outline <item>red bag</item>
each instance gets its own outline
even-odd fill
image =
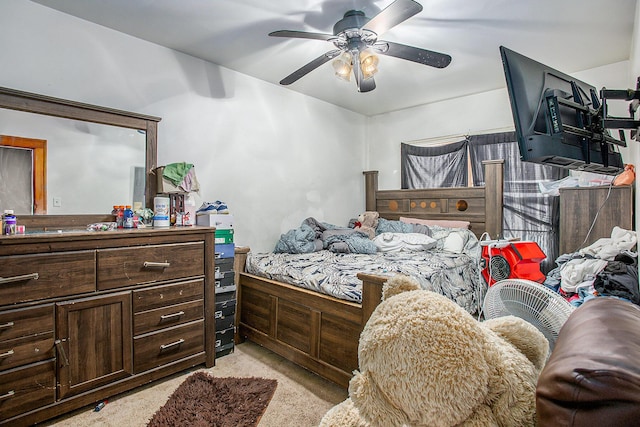
[[[613,186],[629,185],[633,183],[636,175],[634,165],[630,164],[626,164],[623,172],[615,177],[613,181]]]

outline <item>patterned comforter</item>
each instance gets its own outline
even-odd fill
[[[362,254],[336,253],[325,250],[301,254],[279,253],[249,253],[245,269],[249,273],[324,293],[341,299],[361,303],[362,282],[357,278],[357,273],[364,273],[388,276],[400,273],[413,277],[421,284],[422,288],[436,292],[446,296],[472,314],[478,312],[486,287],[484,280],[479,275],[478,258],[466,253],[457,253],[437,249],[424,251],[379,252],[375,254]]]

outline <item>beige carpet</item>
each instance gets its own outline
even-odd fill
[[[285,427],[289,426],[306,427],[317,426],[325,412],[348,396],[347,390],[327,381],[251,342],[246,342],[236,346],[234,353],[227,355],[216,360],[216,366],[209,369],[199,369],[220,377],[249,377],[254,376],[275,379],[279,382],[275,393],[260,422],[258,427]],[[86,426],[143,427],[158,409],[163,405],[170,395],[185,379],[192,370],[154,383],[114,397],[109,398],[108,404],[99,412],[94,412],[93,406],[81,409],[41,425],[64,427]]]

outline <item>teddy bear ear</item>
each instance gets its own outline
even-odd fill
[[[349,383],[349,394],[350,398],[362,417],[374,426],[380,426],[384,425],[391,426],[400,426],[407,422],[406,417],[403,412],[391,405],[380,392],[369,372],[365,371],[362,373],[355,370],[354,375]]]
[[[544,365],[548,356],[549,344],[543,333],[530,323],[520,318],[513,316],[505,316],[486,320],[482,324],[487,327],[514,346],[530,360],[539,372]]]
[[[408,276],[398,274],[387,280],[383,286],[383,292],[382,299],[386,300],[395,295],[399,294],[403,292],[411,291],[420,289],[420,286],[416,280]]]

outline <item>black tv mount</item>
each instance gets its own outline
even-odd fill
[[[559,89],[549,89],[544,93],[547,133],[553,138],[564,139],[563,135],[567,134],[579,137],[581,150],[586,163],[590,163],[590,144],[594,143],[599,144],[602,155],[603,166],[608,167],[608,156],[603,154],[608,152],[611,144],[623,147],[627,146],[624,129],[631,129],[632,138],[638,140],[639,136],[640,121],[635,119],[635,114],[640,105],[640,78],[637,79],[636,91],[631,89],[621,90],[601,89],[599,98],[593,88],[589,94],[592,107],[586,104],[576,82],[569,81],[573,93],[569,94]],[[608,100],[622,100],[631,101],[629,107],[630,118],[618,117],[609,117],[608,112]],[[575,111],[575,125],[563,124],[560,107],[567,107]],[[620,139],[612,138],[606,130],[618,129]]]
[[[638,140],[638,128],[640,128],[640,121],[635,119],[635,114],[640,104],[640,76],[636,83],[636,89],[616,90],[603,88],[600,92],[600,96],[602,99],[602,118],[604,127],[610,129],[631,129],[631,135],[633,139]],[[608,117],[607,112],[607,99],[631,101],[629,104],[629,118],[624,118]]]

